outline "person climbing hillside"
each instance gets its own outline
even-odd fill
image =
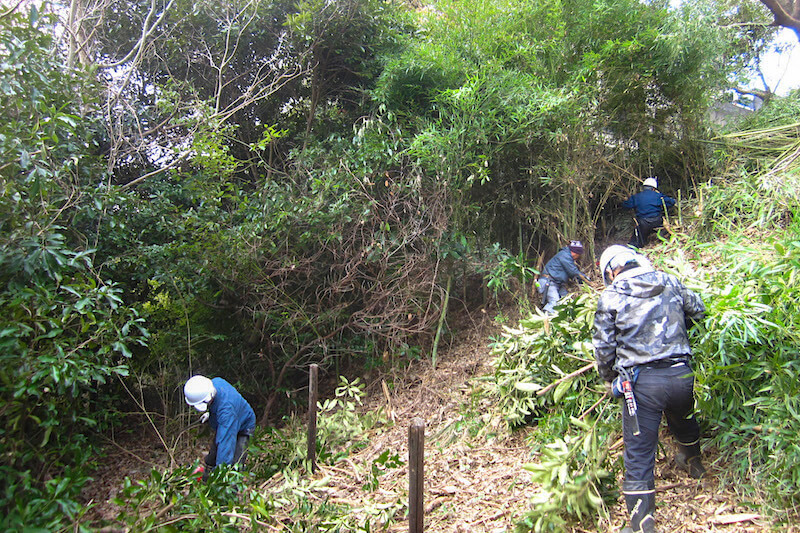
[[[700,429],[694,413],[694,378],[690,364],[691,350],[686,326],[704,318],[705,307],[700,297],[686,287],[674,276],[655,270],[644,256],[625,246],[612,245],[601,254],[599,265],[605,287],[599,298],[595,315],[593,341],[598,372],[614,396],[625,398],[622,416],[625,474],[622,489],[629,514],[630,526],[623,529],[621,533],[651,533],[655,531],[655,483],[654,470],[660,422],[663,414],[678,446],[675,463],[693,478],[701,478],[706,471],[701,461]]]
[[[663,218],[665,211],[676,204],[675,199],[661,193],[658,189],[657,177],[649,177],[642,182],[642,191],[631,196],[622,203],[623,208],[634,209],[635,227],[628,245],[638,248],[642,248],[646,245],[650,235],[663,226]]]
[[[218,465],[244,463],[246,459],[246,448],[255,428],[255,415],[251,406],[232,385],[222,378],[218,377],[211,379],[201,375],[195,375],[184,384],[184,394],[186,403],[204,414],[201,421],[208,420],[214,434],[209,452],[205,457],[205,467],[202,480],[207,481],[210,472]]]
[[[554,313],[554,307],[560,299],[567,295],[566,284],[572,279],[588,282],[588,278],[578,269],[575,262],[584,252],[583,244],[579,240],[574,240],[554,255],[546,264],[538,281],[538,291],[542,297],[542,306],[544,311],[549,314]]]

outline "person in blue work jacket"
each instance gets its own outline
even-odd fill
[[[675,205],[676,200],[658,191],[657,178],[649,177],[643,181],[643,190],[633,195],[622,203],[623,208],[634,209],[636,227],[628,244],[637,248],[642,248],[647,244],[650,234],[663,226],[663,218],[665,210]]]
[[[208,420],[214,434],[210,450],[205,459],[206,467],[203,474],[203,481],[207,480],[209,474],[217,465],[234,464],[244,464],[246,457],[246,448],[255,428],[255,415],[253,409],[235,388],[222,378],[218,377],[211,379],[201,375],[195,375],[188,380],[184,387],[185,402],[204,414],[202,421]]]
[[[577,268],[575,261],[585,252],[581,241],[571,241],[569,245],[563,248],[547,262],[537,283],[538,291],[542,298],[543,311],[553,315],[556,303],[567,294],[566,285],[570,279],[575,279],[589,282],[588,278]]]

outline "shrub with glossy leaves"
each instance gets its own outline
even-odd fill
[[[105,427],[114,411],[108,408],[106,382],[126,373],[133,346],[144,342],[147,334],[135,312],[123,303],[119,288],[96,275],[86,243],[67,228],[83,199],[82,183],[98,168],[91,152],[90,132],[78,115],[90,105],[91,86],[84,75],[65,66],[53,52],[52,38],[37,10],[32,7],[27,17],[13,10],[0,16],[0,67],[3,83],[0,99],[0,153],[2,157],[0,189],[0,403],[3,412],[0,427],[0,512],[5,530],[23,527],[54,529],[65,520],[72,521],[82,510],[75,500],[81,487],[87,480],[85,469],[90,463],[93,443],[87,433]]]

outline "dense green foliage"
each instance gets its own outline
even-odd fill
[[[499,405],[510,427],[516,427],[528,421],[540,418],[551,410],[554,405],[560,405],[568,416],[578,416],[596,400],[585,392],[595,376],[585,370],[572,378],[567,378],[593,362],[593,354],[590,341],[593,318],[593,303],[597,299],[590,293],[582,295],[576,302],[561,306],[554,320],[538,310],[521,320],[518,328],[505,327],[505,333],[491,345],[496,356],[494,380],[500,397]],[[549,395],[544,388],[551,383],[562,379]],[[553,436],[567,429],[566,426],[554,429]]]
[[[735,23],[757,15],[711,0],[672,10],[663,3],[520,0],[440,0],[415,8],[383,0],[209,2],[123,0],[42,8],[24,3],[0,11],[0,265],[2,444],[0,503],[7,529],[22,524],[56,530],[78,520],[77,494],[86,479],[98,433],[133,410],[159,433],[168,451],[182,442],[188,422],[179,386],[192,372],[226,376],[252,401],[264,423],[304,402],[301,390],[308,363],[319,363],[326,372],[401,363],[433,352],[448,331],[447,308],[490,305],[487,297],[518,289],[523,303],[538,259],[568,239],[582,237],[589,247],[617,230],[615,201],[629,193],[643,175],[659,174],[666,192],[694,189],[722,160],[704,120],[708,105],[769,35],[769,30],[743,29]],[[761,165],[755,178],[746,161],[732,160],[756,191],[771,190],[768,203],[744,204],[728,186],[716,193],[696,188],[705,231],[715,235],[727,212],[784,214],[779,165]],[[514,424],[565,402],[576,417],[594,401],[577,393],[585,375],[560,385],[555,396],[520,401],[521,388],[507,385]],[[169,497],[188,488],[170,473],[147,487],[132,486],[130,498]],[[579,360],[559,361],[555,343],[542,340],[551,360],[521,377],[543,372],[537,383],[574,369]],[[197,492],[199,508],[234,496]],[[570,426],[567,414],[548,423],[555,434]],[[585,359],[585,345],[569,342],[569,354]],[[557,343],[586,334],[563,329]],[[158,522],[150,516],[131,525],[146,528]],[[518,368],[519,354],[509,352],[508,369]]]
[[[102,168],[92,154],[92,123],[79,116],[93,105],[81,97],[92,91],[83,73],[68,69],[51,58],[52,40],[39,30],[38,14],[34,9],[27,19],[13,13],[0,19],[0,48],[3,52],[0,134],[0,151],[3,155],[0,206],[0,412],[2,416],[0,475],[0,505],[3,529],[11,530],[34,523],[52,529],[79,516],[81,509],[74,499],[86,479],[95,443],[86,431],[107,428],[114,414],[107,382],[126,375],[132,350],[146,338],[142,319],[124,302],[121,290],[113,281],[105,281],[94,269],[86,236],[70,230],[70,223],[88,201],[100,206],[104,198],[90,196],[90,187],[102,177]]]

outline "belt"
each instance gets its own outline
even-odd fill
[[[639,221],[647,223],[652,223],[657,222],[659,223],[663,221],[663,216],[647,217],[643,217],[637,216],[637,221]]]
[[[544,278],[546,281],[551,282],[558,284],[562,283],[561,282],[550,276],[545,274],[541,274],[540,277],[540,278]]]
[[[657,360],[646,363],[638,366],[649,368],[656,368],[656,369],[673,367],[682,364],[689,364],[689,357],[681,357],[679,358],[669,358]]]

